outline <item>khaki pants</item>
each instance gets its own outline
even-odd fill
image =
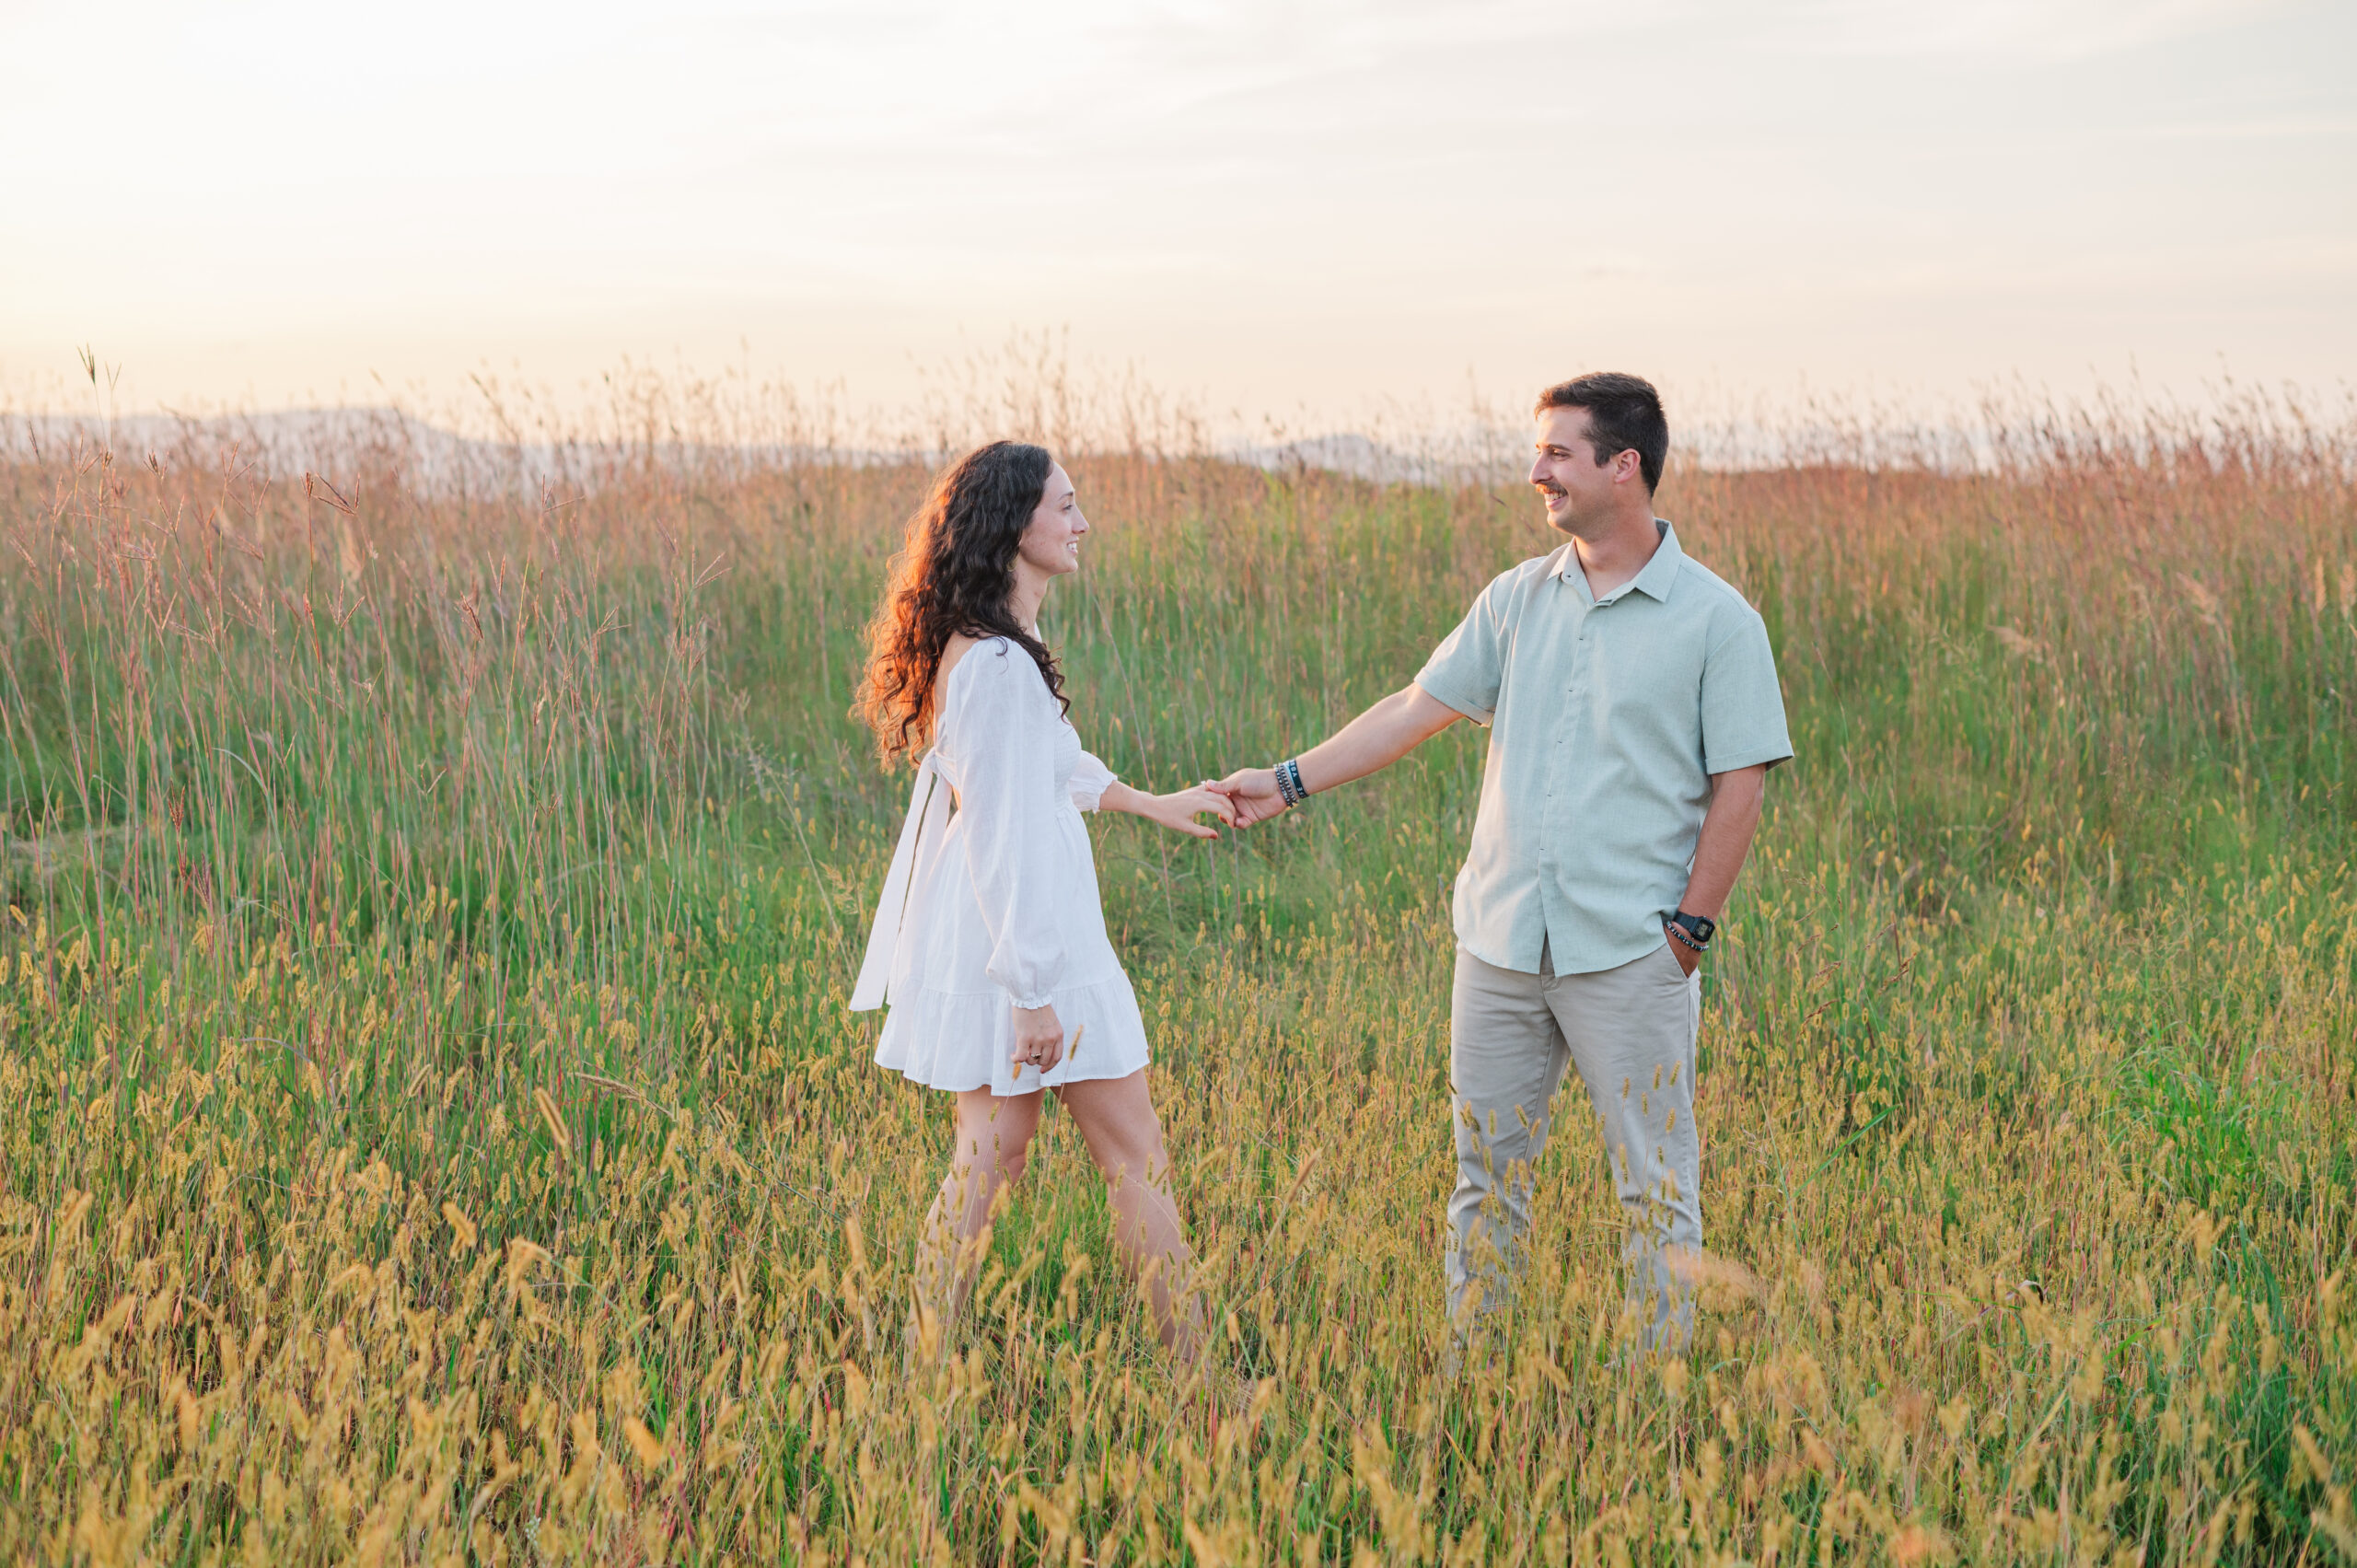
[[[1458,1179],[1449,1204],[1445,1260],[1452,1321],[1460,1335],[1510,1299],[1528,1224],[1532,1173],[1548,1139],[1551,1102],[1567,1063],[1576,1065],[1594,1109],[1627,1226],[1623,1254],[1630,1300],[1640,1310],[1646,1345],[1680,1349],[1691,1339],[1691,1296],[1665,1260],[1665,1248],[1700,1249],[1699,1150],[1693,1113],[1695,1044],[1700,1005],[1698,982],[1683,974],[1666,943],[1661,948],[1617,970],[1557,977],[1543,956],[1538,975],[1498,969],[1458,950],[1453,989],[1451,1067]]]

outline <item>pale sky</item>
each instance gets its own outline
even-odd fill
[[[1580,368],[1631,368],[1688,389],[1879,388],[1955,394],[1994,380],[2195,388],[2219,374],[2342,389],[2357,369],[2357,6],[2343,0],[1019,0],[517,5],[0,1],[0,398],[65,385],[82,343],[122,369],[124,407],[381,401],[373,381],[449,393],[484,364],[562,389],[630,358],[842,384],[855,402],[909,397],[917,372],[1026,331],[1065,329],[1075,358],[1119,366],[1215,411],[1346,411],[1381,398],[1446,406],[1470,383],[1505,404]]]

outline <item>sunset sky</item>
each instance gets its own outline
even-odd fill
[[[877,1],[773,5],[90,4],[0,0],[0,397],[22,405],[71,392],[79,344],[122,368],[124,407],[378,402],[386,386],[449,393],[483,364],[563,389],[629,358],[842,384],[854,402],[908,398],[919,371],[1027,331],[1066,329],[1076,359],[1121,366],[1216,411],[1346,412],[1381,399],[1446,407],[1470,384],[1506,402],[1577,368],[1636,368],[1677,387],[1777,394],[1799,386],[1950,394],[2013,376],[2069,390],[2129,380],[2191,391],[2218,374],[2341,389],[2357,370],[2357,6],[2341,0],[1465,0]]]

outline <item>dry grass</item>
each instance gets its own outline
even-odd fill
[[[383,452],[308,488],[192,447],[150,467],[64,452],[0,470],[0,1555],[20,1561],[1997,1562],[2323,1562],[2357,1557],[2357,1310],[2350,1268],[2357,1167],[2357,535],[2347,437],[2021,424],[1978,475],[1844,462],[1679,476],[1662,500],[1696,552],[1754,595],[1777,634],[1797,742],[1711,978],[1702,1055],[1710,1304],[1690,1358],[1617,1368],[1614,1214],[1577,1117],[1549,1156],[1533,1272],[1507,1353],[1454,1388],[1437,1380],[1447,932],[1440,890],[1467,835],[1480,742],[1469,733],[1256,835],[1201,852],[1121,820],[1097,830],[1109,909],[1154,1027],[1180,1202],[1206,1255],[1230,1362],[1260,1378],[1248,1408],[1214,1422],[1155,1357],[1067,1124],[1055,1116],[946,1370],[909,1376],[899,1345],[914,1231],[946,1147],[943,1106],[867,1064],[873,1025],[840,1005],[903,785],[876,775],[846,718],[860,623],[923,471],[910,463],[726,463],[657,440],[573,452],[553,485],[424,493]],[[1300,744],[1409,674],[1489,573],[1544,545],[1526,498],[1135,455],[1077,463],[1101,546],[1051,613],[1091,743],[1127,774],[1160,786]]]

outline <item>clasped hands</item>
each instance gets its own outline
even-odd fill
[[[1163,795],[1150,795],[1118,783],[1109,786],[1100,799],[1100,808],[1132,814],[1196,838],[1216,839],[1217,830],[1197,819],[1209,814],[1229,828],[1249,827],[1280,815],[1288,808],[1271,768],[1241,768],[1222,780],[1206,780],[1198,785]]]
[[[1273,767],[1239,769],[1219,781],[1206,781],[1202,789],[1225,799],[1230,808],[1225,819],[1231,827],[1250,827],[1272,819],[1291,808],[1279,785]]]
[[[1229,828],[1248,828],[1268,820],[1290,809],[1278,783],[1274,768],[1242,768],[1219,780],[1206,780],[1197,786],[1166,796],[1144,797],[1156,810],[1134,804],[1126,808],[1200,838],[1216,838],[1216,830],[1193,819],[1208,812]]]

